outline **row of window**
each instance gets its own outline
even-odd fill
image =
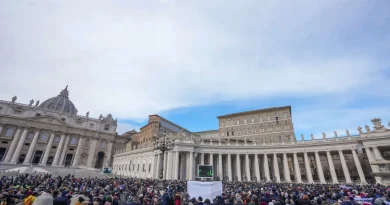
[[[235,130],[230,131],[226,131],[226,136],[234,136],[236,132],[236,135],[241,135],[252,134],[265,132],[266,129],[268,133],[274,131],[274,128],[270,126],[270,127],[265,128],[263,127],[257,128],[245,129],[241,129],[235,132],[233,131]],[[282,127],[280,126],[276,126],[275,129],[275,131],[282,131]],[[288,130],[290,129],[290,125],[285,125],[284,128],[284,130]],[[225,132],[221,132],[222,136],[225,136]]]
[[[247,119],[236,119],[225,121],[221,121],[220,123],[220,127],[226,126],[230,126],[242,124],[253,123],[258,122],[269,121],[274,121],[274,120],[278,122],[281,119],[285,119],[288,117],[287,113],[284,113],[282,116],[282,117],[277,116],[273,117],[271,117],[271,115],[266,116],[261,116],[251,117]]]
[[[14,127],[7,127],[5,128],[4,137],[8,138],[12,138],[14,135],[16,131],[16,128]],[[47,142],[49,140],[50,134],[51,133],[43,132],[42,132],[39,137],[38,140],[39,141]],[[26,137],[26,141],[32,141],[35,135],[35,131],[31,130],[29,130],[27,135]],[[70,145],[76,145],[78,141],[77,137],[73,136],[70,141],[69,144]],[[58,134],[57,134],[54,139],[54,143],[58,144],[60,142],[61,136]],[[100,148],[102,149],[106,148],[107,142],[105,141],[101,141]],[[85,146],[89,146],[89,143],[86,143]]]

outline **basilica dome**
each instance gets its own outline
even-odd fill
[[[62,90],[58,96],[50,98],[46,100],[41,104],[38,106],[41,108],[69,114],[74,115],[78,112],[75,106],[69,99],[69,92],[67,89],[68,86],[66,86],[66,88]]]

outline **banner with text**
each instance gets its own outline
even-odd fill
[[[190,198],[194,197],[197,199],[200,195],[203,199],[203,201],[208,198],[211,202],[217,196],[221,196],[222,194],[222,182],[219,181],[215,182],[204,182],[192,181],[188,181],[187,183],[187,187],[188,193],[190,196]]]
[[[374,199],[372,198],[355,198],[353,199],[357,202],[368,203],[372,203],[370,202]]]

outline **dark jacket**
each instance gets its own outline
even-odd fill
[[[60,196],[62,197],[58,197],[54,199],[53,204],[54,205],[68,205],[69,200],[68,197],[64,196]]]

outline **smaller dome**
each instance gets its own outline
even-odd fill
[[[50,98],[46,100],[38,106],[41,108],[55,111],[59,112],[68,113],[72,115],[73,115],[77,114],[78,111],[74,105],[69,99],[69,92],[67,89],[68,86],[66,86],[66,88],[62,90],[58,96]]]

